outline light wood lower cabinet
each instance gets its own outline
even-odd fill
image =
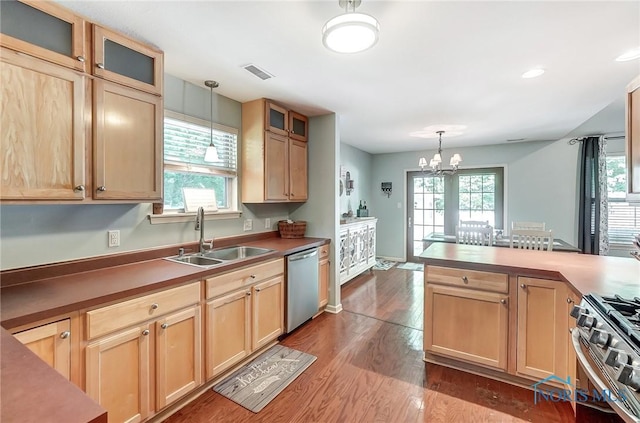
[[[123,422],[139,422],[202,384],[201,356],[201,306],[194,306],[183,310],[169,314],[156,320],[126,328],[109,336],[90,342],[86,348],[86,393],[107,410],[110,423]]]
[[[243,290],[222,296],[214,300],[207,302],[206,309],[207,328],[206,347],[207,379],[211,378],[222,371],[237,363],[250,354],[251,349],[250,330],[251,312],[250,289]]]
[[[206,379],[214,377],[238,363],[255,351],[275,340],[284,332],[284,259],[278,259],[207,279],[207,287],[208,299],[206,305],[207,328],[206,333]]]
[[[322,245],[319,250],[319,305],[318,303],[319,309],[321,309],[328,304],[330,277],[329,247],[329,245]]]
[[[508,298],[505,294],[437,285],[426,283],[425,296],[424,350],[429,352],[502,370],[507,368],[508,320],[509,313]]]
[[[538,380],[554,375],[564,379],[567,374],[567,358],[569,342],[569,313],[567,309],[567,289],[563,282],[541,279],[518,277],[517,297],[518,301],[517,314],[517,352],[516,363],[517,373]]]
[[[99,340],[90,344],[86,347],[86,393],[107,410],[109,423],[130,422],[140,422],[150,415],[150,324],[145,324],[130,328],[104,339]]]
[[[40,358],[56,370],[66,378],[70,380],[71,346],[70,320],[66,319],[61,321],[51,323],[13,334],[16,338]]]

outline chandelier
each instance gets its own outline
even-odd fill
[[[324,26],[322,30],[323,36],[323,44],[329,49],[335,52],[342,53],[357,53],[371,48],[378,40],[379,31],[380,27],[378,22],[374,17],[367,14],[357,13],[354,10],[361,4],[361,0],[339,0],[339,6],[345,9],[345,13],[329,20]]]
[[[439,136],[439,145],[437,153],[433,157],[427,166],[427,161],[425,157],[421,157],[419,160],[419,166],[423,172],[428,165],[431,168],[431,173],[438,176],[456,174],[458,167],[462,160],[461,154],[456,153],[451,157],[450,162],[451,169],[442,169],[442,135],[446,132],[441,130],[436,132]]]

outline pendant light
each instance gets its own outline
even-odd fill
[[[204,85],[210,88],[211,115],[210,126],[210,144],[207,148],[205,153],[204,160],[206,162],[215,162],[219,160],[216,147],[213,142],[213,88],[217,88],[220,84],[218,82],[211,80],[205,80]]]
[[[354,10],[361,4],[361,0],[339,0],[339,6],[345,9],[345,13],[329,20],[324,26],[322,30],[323,36],[323,44],[329,49],[335,52],[342,53],[357,53],[368,49],[377,43],[378,39],[380,26],[376,18],[367,14],[357,13]]]

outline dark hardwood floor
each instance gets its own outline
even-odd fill
[[[344,311],[336,315],[325,313],[298,329],[283,340],[282,344],[317,356],[317,360],[257,415],[210,390],[165,421],[170,423],[239,422],[346,422],[443,422],[578,422],[614,422],[618,419],[580,406],[578,417],[574,418],[570,404],[562,402],[546,402],[534,405],[532,391],[440,366],[425,363],[422,359],[423,273],[393,268],[387,271],[367,272],[342,287],[342,302]]]

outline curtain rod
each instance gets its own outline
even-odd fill
[[[569,140],[569,144],[572,145],[576,144],[576,143],[584,141],[587,137],[579,137]],[[621,136],[604,136],[605,141],[606,140],[625,139],[625,136],[623,135],[619,135]]]

